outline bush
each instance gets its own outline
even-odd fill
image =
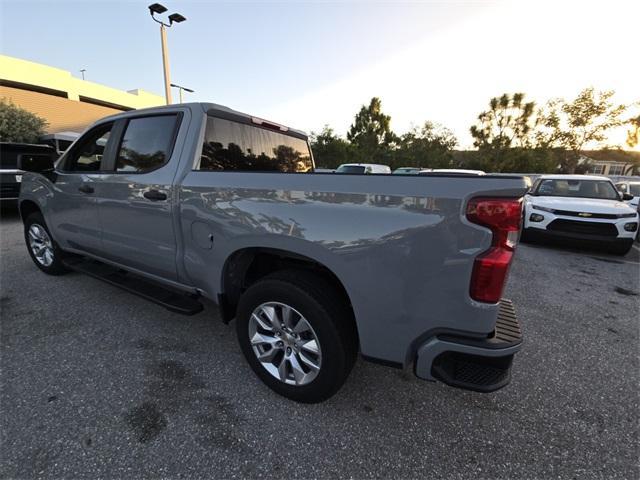
[[[27,143],[34,143],[38,141],[39,137],[43,135],[48,124],[44,119],[26,110],[15,105],[9,100],[2,98],[0,101],[0,141],[4,142]]]

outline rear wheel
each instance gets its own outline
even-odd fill
[[[45,273],[52,275],[60,275],[68,272],[62,261],[63,253],[52,237],[48,229],[41,213],[36,212],[29,215],[24,222],[24,232],[25,240],[28,252],[36,266]]]
[[[303,271],[287,270],[270,275],[251,286],[240,298],[236,320],[237,335],[243,354],[255,373],[266,385],[279,394],[296,401],[308,403],[320,402],[330,397],[342,386],[353,366],[357,352],[357,341],[351,313],[332,284],[312,274]]]

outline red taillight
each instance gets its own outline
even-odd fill
[[[522,213],[521,199],[505,198],[474,198],[469,201],[466,213],[467,219],[471,222],[490,228],[493,234],[492,247],[475,259],[471,281],[470,295],[474,300],[491,303],[496,303],[500,300],[505,283],[515,247],[517,243]]]

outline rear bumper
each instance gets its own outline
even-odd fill
[[[508,300],[501,300],[495,330],[490,337],[481,339],[449,334],[433,336],[418,348],[415,365],[415,372],[418,377],[427,380],[439,380],[450,386],[482,392],[492,392],[507,385],[511,377],[511,366],[514,354],[520,350],[522,342],[522,335],[512,302]]]

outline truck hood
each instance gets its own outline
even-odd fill
[[[613,200],[585,198],[559,197],[539,196],[529,196],[528,200],[530,204],[557,210],[564,210],[576,212],[585,212],[601,214],[614,214],[631,213],[635,210],[624,202]]]

